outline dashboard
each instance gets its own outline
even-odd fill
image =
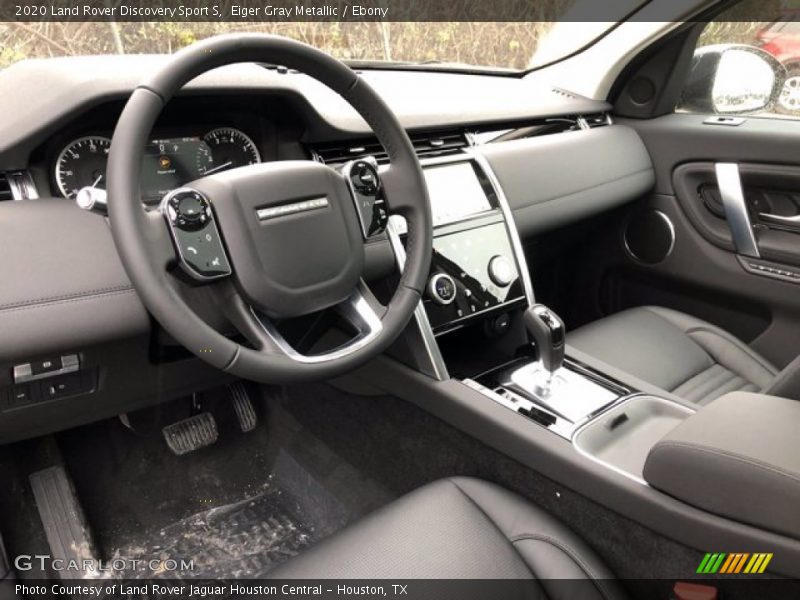
[[[196,132],[178,137],[166,137],[153,139],[144,149],[141,177],[141,196],[145,203],[156,203],[169,191],[200,177],[225,170],[261,162],[261,155],[252,138],[239,129],[232,127],[216,127],[206,132]],[[59,152],[53,166],[53,175],[56,186],[61,195],[68,198],[74,198],[80,189],[86,187],[105,188],[107,160],[111,142],[110,138],[102,135],[85,135],[69,141]]]
[[[23,61],[0,71],[0,87],[16,92],[0,96],[3,135],[0,139],[0,234],[4,255],[0,276],[15,283],[0,290],[0,441],[19,439],[130,410],[219,383],[220,373],[194,359],[155,327],[120,263],[106,219],[77,207],[69,198],[85,186],[104,187],[109,142],[126,101],[137,83],[165,61],[165,57],[109,56]],[[652,186],[649,156],[631,129],[617,125],[476,146],[472,151],[488,160],[497,181],[488,187],[484,165],[452,156],[447,166],[428,163],[424,172],[431,194],[437,234],[435,257],[437,301],[427,303],[437,335],[457,319],[515,301],[521,295],[518,278],[511,248],[499,248],[506,236],[491,187],[501,187],[523,237],[628,201]],[[332,165],[349,160],[360,150],[377,155],[371,130],[338,95],[304,76],[253,65],[237,65],[212,71],[191,83],[163,109],[144,149],[140,189],[146,203],[158,202],[163,193],[204,175],[255,162],[317,158]],[[504,130],[521,124],[609,110],[609,105],[512,78],[440,73],[364,71],[362,76],[386,98],[423,156],[429,157],[456,132],[470,143],[475,132]],[[2,407],[15,365],[77,355],[87,379],[76,383],[94,391],[6,410]],[[387,238],[365,244],[365,280],[378,281],[393,273],[396,259]],[[177,292],[202,308],[208,300],[177,279]],[[208,320],[221,329],[227,326],[210,310]],[[334,147],[338,161],[321,155]],[[574,164],[604,166],[576,171]],[[31,188],[19,194],[27,177]]]

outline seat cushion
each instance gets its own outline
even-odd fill
[[[407,495],[314,547],[270,573],[273,578],[422,579],[517,579],[538,580],[539,598],[561,598],[612,599],[624,597],[612,574],[584,542],[557,520],[517,495],[487,482],[469,478],[451,478],[429,484]],[[564,587],[564,580],[580,580],[580,587]]]
[[[706,322],[677,311],[661,307],[649,306],[626,310],[580,328],[568,334],[568,344],[609,364],[676,395],[699,404],[705,404],[730,391],[759,391],[769,386],[777,374],[777,369],[742,342],[727,332]]]

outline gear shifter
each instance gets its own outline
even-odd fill
[[[538,351],[539,359],[544,370],[548,372],[550,377],[561,368],[564,359],[565,347],[565,327],[563,321],[550,309],[546,305],[536,304],[527,309],[524,315],[524,322],[527,329],[534,339]]]
[[[566,336],[564,323],[551,309],[541,304],[535,304],[526,310],[523,316],[524,323],[537,348],[539,360],[512,367],[498,378],[501,386],[531,403],[533,407],[542,409],[575,425],[621,397],[619,392],[597,382],[569,365],[564,366]],[[515,404],[514,409],[523,412]]]

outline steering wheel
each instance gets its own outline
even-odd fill
[[[406,132],[386,104],[360,76],[340,61],[308,45],[277,36],[236,34],[211,38],[176,53],[165,66],[134,89],[121,115],[112,138],[107,171],[108,209],[113,238],[126,272],[148,310],[175,339],[207,363],[240,377],[268,383],[285,383],[328,378],[343,374],[382,352],[400,335],[421,299],[431,261],[432,223],[430,204],[422,170]],[[140,175],[143,153],[156,120],[167,101],[188,82],[209,69],[240,62],[279,64],[311,76],[342,96],[367,122],[390,157],[390,166],[379,174],[376,165],[362,160],[339,171],[314,161],[281,161],[247,166],[205,176],[166,194],[159,211],[145,209],[140,198]],[[389,213],[402,215],[407,220],[406,260],[397,289],[386,306],[380,305],[362,281],[366,239],[382,228]],[[337,312],[352,328],[354,336],[336,348],[317,354],[302,354],[277,330],[282,319],[312,314],[328,309]],[[213,290],[226,317],[250,344],[237,343],[206,323],[184,301],[175,284],[176,267]]]

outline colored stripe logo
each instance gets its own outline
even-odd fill
[[[773,553],[706,553],[695,573],[704,574],[759,574],[764,573],[773,556]]]

